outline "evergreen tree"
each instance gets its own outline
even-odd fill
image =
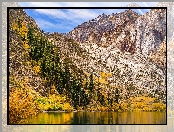
[[[65,88],[68,93],[71,91],[70,88],[71,90],[70,85],[71,85],[70,82],[70,72],[69,63],[67,59],[65,60],[66,62],[65,63],[65,67],[64,80]]]
[[[119,93],[118,94],[118,89],[116,89],[115,94],[115,102],[118,103]]]
[[[90,79],[89,82],[90,80],[89,85],[89,89],[92,96],[94,92],[94,85],[93,78],[93,74],[91,74],[89,78]]]

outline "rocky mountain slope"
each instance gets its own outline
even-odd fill
[[[43,94],[45,93],[46,89],[44,89],[44,85],[43,81],[34,71],[33,67],[26,62],[30,62],[31,58],[30,58],[28,50],[26,50],[25,44],[22,37],[20,36],[21,35],[25,35],[27,31],[27,27],[31,24],[34,28],[36,32],[40,32],[40,29],[34,20],[34,19],[29,16],[21,9],[16,10],[14,9],[10,9],[9,16],[10,19],[9,24],[9,67],[9,76],[12,78],[9,78],[10,82],[13,81],[15,80],[24,81],[27,79],[27,85],[28,85],[35,90]],[[19,19],[23,21],[21,27],[21,33],[20,35],[13,29],[16,29],[17,31],[17,24],[19,21],[18,17]],[[16,84],[12,84],[10,83],[9,86],[9,90],[12,91],[16,86]]]
[[[165,103],[166,97],[166,32],[166,9],[153,9],[147,13],[141,16],[131,10],[127,10],[122,13],[107,15],[103,14],[94,19],[84,23],[78,26],[73,30],[65,35],[76,41],[80,46],[82,50],[81,55],[73,54],[76,52],[69,52],[73,61],[74,61],[76,65],[89,73],[93,72],[97,76],[99,76],[99,72],[102,71],[113,74],[113,76],[107,79],[111,84],[124,88],[120,92],[125,98],[131,95],[136,95],[139,93],[146,93],[152,96],[162,99]],[[58,46],[63,47],[65,50],[65,46],[61,45]],[[69,47],[66,47],[66,51],[68,51]],[[58,44],[58,40],[54,42]],[[81,57],[82,54],[86,57]]]
[[[120,96],[119,101],[124,101],[130,97],[145,94],[151,97],[155,97],[164,102],[165,102],[166,92],[166,64],[165,58],[166,54],[165,45],[166,20],[165,10],[161,9],[154,9],[142,16],[139,15],[131,10],[126,10],[125,12],[108,15],[103,14],[94,19],[84,23],[76,28],[65,36],[57,33],[49,34],[42,34],[55,46],[60,57],[61,62],[68,58],[71,63],[70,68],[71,73],[78,75],[78,74],[82,74],[84,80],[84,73],[88,74],[92,74],[97,78],[102,80],[101,72],[111,75],[105,78],[104,81],[99,81],[103,85],[102,90],[107,96],[110,95],[113,99],[114,97],[115,86],[118,90]],[[13,48],[17,48],[19,45],[22,49],[23,46],[16,43],[17,46],[14,45],[13,40],[14,38],[15,42],[19,42],[16,34],[12,32],[11,33],[10,56],[10,71],[13,76],[18,76],[22,80],[25,74],[29,78],[29,82],[33,83],[32,87],[45,90],[43,80],[31,70],[29,72],[28,66],[20,65],[26,63],[28,60],[21,59],[23,56],[13,53]],[[20,16],[22,17],[27,27],[28,22],[32,23],[36,29],[36,32],[42,33],[33,20],[28,17],[22,10],[17,13],[21,12]],[[34,84],[40,84],[43,88],[39,87],[39,85],[35,86]],[[30,77],[35,77],[36,80],[30,79]],[[16,17],[14,13],[11,17]],[[19,58],[19,61],[15,61]],[[15,18],[11,20],[16,20]],[[18,57],[14,56],[18,55]]]
[[[103,14],[78,26],[72,31],[66,34],[52,33],[45,33],[41,31],[33,19],[26,14],[24,10],[20,9],[11,9],[9,13],[9,70],[10,112],[11,117],[17,118],[28,110],[25,116],[29,116],[36,111],[45,110],[71,110],[76,109],[99,110],[103,111],[112,110],[116,111],[121,110],[136,110],[136,107],[144,111],[155,110],[165,110],[165,105],[160,105],[160,103],[166,103],[166,25],[166,12],[162,9],[154,9],[142,16],[131,10],[126,10],[125,12],[108,15]],[[171,38],[170,42],[174,41]]]
[[[165,70],[161,68],[149,58],[147,58],[141,54],[132,54],[128,52],[123,53],[114,45],[110,45],[110,46],[106,48],[100,47],[96,44],[89,44],[91,45],[84,44],[80,44],[80,45],[84,52],[79,52],[82,54],[78,55],[77,53],[71,52],[73,50],[67,50],[71,48],[70,47],[66,48],[66,52],[67,52],[71,53],[69,54],[72,60],[76,65],[78,67],[89,73],[94,73],[95,76],[100,76],[99,72],[100,73],[101,71],[107,73],[112,73],[112,76],[107,79],[110,85],[120,87],[120,93],[125,99],[131,96],[135,96],[139,94],[148,94],[152,96],[153,97],[158,97],[160,93],[160,97],[159,98],[165,101],[166,86],[165,77]],[[108,92],[112,89],[107,87],[106,87],[103,89],[106,89],[106,93],[110,93]],[[59,45],[62,50],[64,49],[65,51],[65,46],[61,45]],[[157,52],[159,56],[160,53]],[[162,52],[161,50],[158,52]],[[154,56],[154,60],[156,59]],[[164,53],[161,54],[165,54],[165,51]]]
[[[68,69],[75,79],[79,80],[79,77],[84,78],[84,74],[82,70],[78,67],[76,65],[70,58],[70,52],[66,52],[66,48],[72,50],[73,47],[73,53],[80,54],[80,49],[79,45],[73,43],[72,47],[70,42],[68,38],[62,36],[61,44],[65,45],[64,49],[58,47],[58,46],[53,48],[52,42],[48,43],[48,35],[44,33],[40,29],[36,23],[31,17],[27,15],[23,9],[10,9],[9,16],[10,21],[9,22],[9,28],[10,26],[9,33],[9,69],[10,83],[9,90],[12,91],[15,87],[16,84],[12,83],[17,80],[22,83],[26,83],[29,87],[38,92],[43,96],[47,96],[53,84],[48,84],[48,80],[53,81],[51,79],[44,76],[50,74],[51,70],[59,70],[60,74],[62,74],[61,79],[66,79],[63,74]],[[58,37],[62,35],[57,34]],[[52,56],[54,59],[50,60]],[[57,58],[57,62],[56,60],[55,56]],[[55,62],[50,61],[56,61],[56,65]],[[47,71],[49,73],[46,73],[46,69]],[[65,84],[65,82],[67,81],[63,80]],[[41,69],[44,68],[44,71]],[[67,64],[68,62],[68,68]]]
[[[48,111],[51,110],[58,110],[71,111],[78,106],[87,105],[90,101],[89,97],[91,97],[91,95],[87,97],[84,87],[88,88],[87,86],[81,85],[85,75],[83,71],[76,66],[70,59],[66,53],[61,52],[61,50],[50,42],[48,40],[47,36],[44,32],[40,30],[36,23],[32,18],[27,15],[23,9],[9,9],[9,47],[8,61],[9,60],[8,70],[9,75],[8,77],[9,81],[9,85],[8,89],[9,93],[8,99],[9,103],[8,115],[9,123],[15,124],[20,122],[24,119],[29,118],[44,110]],[[70,45],[71,43],[66,40],[63,41],[64,44]],[[79,46],[75,48],[79,50]],[[76,52],[77,50],[73,51]]]
[[[149,55],[153,50],[157,50],[165,38],[166,34],[166,13],[165,9],[152,9],[152,10],[144,15],[141,16],[131,10],[126,10],[125,12],[108,15],[103,14],[98,16],[98,17],[82,24],[78,26],[73,30],[67,34],[67,36],[81,43],[96,43],[102,47],[106,47],[114,43],[120,50],[124,52],[125,51],[133,53],[136,52],[140,52],[146,55]]]
[[[90,43],[96,43],[101,46],[106,47],[115,42],[116,39],[119,38],[120,35],[124,29],[126,25],[130,25],[135,22],[135,21],[139,16],[138,14],[131,10],[126,10],[126,11],[121,13],[117,13],[109,15],[104,14],[100,15],[96,18],[91,20],[88,21],[90,22],[86,22],[78,26],[72,31],[67,34],[67,35],[78,42],[83,43],[85,42]],[[133,46],[125,49],[121,49],[122,47],[118,45],[118,46],[121,50],[129,51],[133,52],[134,49]],[[129,39],[129,36],[126,38]]]

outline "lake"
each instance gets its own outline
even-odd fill
[[[37,116],[33,118],[21,121],[20,125],[21,124],[166,124],[166,112],[45,112],[37,114]]]

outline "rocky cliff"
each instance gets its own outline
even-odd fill
[[[71,63],[70,67],[76,71],[73,73],[82,74],[86,73],[90,74],[93,73],[95,77],[101,78],[100,72],[111,73],[111,76],[107,77],[107,82],[100,82],[105,84],[102,89],[106,95],[110,94],[110,91],[114,91],[116,86],[119,89],[120,101],[124,101],[130,97],[145,94],[152,97],[155,97],[164,102],[166,101],[166,51],[165,49],[166,45],[165,41],[166,29],[166,13],[164,9],[154,9],[142,16],[131,10],[127,10],[121,13],[114,13],[110,15],[103,14],[78,26],[72,31],[64,35],[56,33],[49,34],[44,34],[49,40],[58,50],[61,62],[68,57]],[[18,77],[22,80],[24,76],[27,76],[32,87],[39,89],[43,89],[43,94],[45,88],[41,78],[34,73],[31,68],[28,67],[26,57],[19,53],[25,52],[25,48],[22,43],[20,45],[21,38],[12,31],[10,33],[11,42],[10,40],[10,74]],[[42,33],[41,32],[37,25],[22,10],[18,10],[18,13],[15,11],[11,11],[11,13],[15,13],[20,14],[25,26],[27,27],[30,21],[37,32]],[[11,14],[12,20],[15,20],[16,14]],[[13,52],[19,50],[18,55]],[[27,59],[31,59],[29,55]],[[13,21],[9,23],[14,23]],[[110,95],[111,97],[115,96]]]
[[[34,70],[34,69],[31,65],[31,58],[27,49],[26,44],[23,37],[20,37],[24,35],[25,36],[28,30],[29,25],[33,27],[35,30],[35,32],[40,33],[41,31],[40,29],[34,20],[34,19],[27,15],[23,9],[10,9],[9,12],[9,57],[9,82],[10,80],[9,90],[12,91],[16,86],[17,85],[13,83],[13,84],[10,82],[15,82],[15,80],[22,81],[20,82],[26,81],[26,85],[27,85],[34,90],[35,90],[41,94],[44,95],[46,94],[46,90],[44,87],[44,83],[42,79],[40,77]],[[18,26],[17,23],[22,23],[20,29],[16,27]]]
[[[108,79],[112,85],[116,85],[123,88],[120,92],[124,96],[136,95],[140,93],[146,93],[154,97],[154,96],[159,98],[165,102],[166,100],[166,9],[153,9],[143,15],[139,15],[131,10],[126,10],[125,12],[108,15],[103,14],[94,19],[88,21],[78,26],[65,35],[78,42],[80,46],[85,52],[86,56],[83,60],[80,56],[73,56],[72,58],[78,67],[80,67],[85,71],[90,72],[94,72],[98,76],[100,71],[110,72],[114,75]]]
[[[67,36],[81,43],[95,43],[103,47],[107,47],[112,44],[114,44],[123,52],[128,52],[132,53],[139,52],[145,55],[149,55],[152,51],[157,50],[158,50],[166,35],[166,10],[164,9],[153,9],[143,15],[140,15],[135,12],[131,10],[127,10],[121,13],[117,13],[109,15],[104,14],[100,15],[96,18],[83,23],[67,34]]]
[[[112,44],[112,43],[116,43],[116,40],[121,37],[120,36],[124,29],[125,29],[126,25],[130,25],[135,22],[135,21],[139,16],[138,14],[131,10],[126,10],[125,12],[119,13],[113,13],[110,15],[103,14],[98,16],[97,18],[87,21],[89,22],[84,22],[84,23],[78,26],[72,31],[67,34],[67,35],[78,42],[83,43],[87,42],[88,43],[96,43],[101,46],[104,47],[106,47]],[[133,52],[134,48],[133,46],[128,47],[130,48],[122,49],[123,50]],[[121,50],[122,46],[119,45],[118,46]],[[127,38],[128,40],[130,36],[127,36]],[[127,31],[126,34],[129,34]]]

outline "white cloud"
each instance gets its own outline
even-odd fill
[[[63,9],[65,10],[59,9],[35,9],[36,13],[38,13],[46,15],[49,17],[51,17],[55,19],[57,18],[59,19],[70,20],[74,22],[75,23],[79,23],[81,21],[87,21],[89,20],[97,17],[103,13],[106,13],[104,14],[110,15],[112,13],[122,12],[126,9],[98,9],[100,10],[94,9]]]
[[[56,25],[43,19],[36,19],[36,23],[38,24],[41,29],[44,29],[42,28],[46,29],[49,28],[47,29],[52,28],[57,28]]]
[[[132,3],[130,2],[19,2],[21,6],[38,7],[111,7],[109,6],[116,7],[125,6]],[[65,13],[64,11],[56,9],[51,10],[41,9],[37,9],[34,11],[37,11],[39,13],[54,17],[55,18],[61,18],[69,20],[71,20],[79,18],[83,20],[87,20],[94,18],[103,13],[103,12],[107,14],[116,13],[114,9],[108,10],[104,10],[104,9],[99,12],[95,12],[91,10],[73,10],[75,9],[70,10]],[[136,2],[138,5],[143,6],[147,6],[145,7],[152,6],[153,6],[157,4],[157,2]],[[145,14],[140,10],[139,8],[139,12],[142,14]],[[122,12],[121,10],[118,12]],[[103,11],[102,13],[100,12]]]
[[[85,21],[96,17],[100,14],[99,13],[94,11],[95,10],[79,9],[70,9],[66,10],[65,8],[65,10],[57,9],[35,9],[36,13],[38,13],[46,15],[54,18],[55,20],[55,18],[69,20],[73,21],[77,23],[80,21],[78,20]]]
[[[21,6],[38,7],[111,7],[109,6],[116,7],[125,6],[129,4],[131,4],[131,2],[19,2]],[[97,17],[99,14],[99,12],[95,12],[91,10],[73,10],[75,9],[69,10],[66,14],[61,10],[51,10],[37,9],[35,10],[39,13],[45,14],[49,16],[51,15],[52,16],[56,18],[61,18],[69,20],[74,20],[72,19],[80,18],[84,20],[91,19]],[[143,6],[147,6],[145,7],[152,6],[153,6],[157,4],[157,2],[136,2],[138,5]],[[101,10],[104,12],[108,14],[113,13],[113,10],[116,11],[113,9],[111,10]],[[143,14],[143,12],[139,10],[140,13]]]
[[[42,19],[38,18],[40,19],[36,19],[36,22],[41,29],[45,30],[54,29],[54,30],[59,32],[60,31],[63,29],[66,29],[67,30],[72,28],[71,25],[69,25],[62,23],[55,24],[51,22],[44,20],[46,19]]]
[[[141,14],[142,16],[144,14],[142,10],[141,9],[137,9]]]
[[[49,15],[47,16],[52,16],[56,18],[66,18],[67,16],[65,13],[58,9],[35,9],[36,12],[42,14]]]
[[[96,11],[95,13],[94,11],[89,9],[90,10],[84,9],[69,9],[67,14],[69,17],[67,18],[73,19],[77,18],[86,19],[90,19],[98,16],[99,15]]]

